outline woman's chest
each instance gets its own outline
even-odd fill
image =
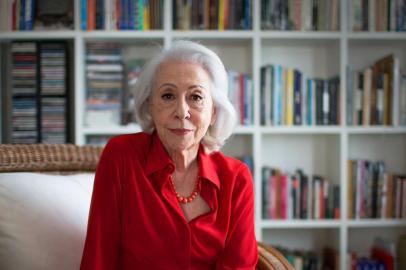
[[[134,259],[147,260],[157,254],[164,254],[170,252],[172,256],[163,256],[160,260],[168,261],[179,260],[202,260],[213,261],[223,249],[226,236],[227,227],[218,215],[217,205],[211,201],[215,193],[208,195],[209,190],[205,189],[193,202],[185,205],[180,205],[170,186],[164,183],[160,186],[150,184],[155,179],[145,179],[146,183],[139,182],[126,188],[123,196],[122,229],[122,248],[128,254],[133,254]]]

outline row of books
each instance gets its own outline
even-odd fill
[[[10,31],[11,30],[30,30],[53,29],[73,29],[73,0],[2,0],[0,3],[0,9],[1,13],[0,20],[0,30]]]
[[[80,4],[81,26],[81,30],[139,30],[162,29],[163,21],[163,0],[81,0]]]
[[[359,254],[355,251],[351,251],[347,253],[347,269],[353,270],[364,269],[381,269],[386,270],[405,269],[406,265],[406,259],[404,255],[404,251],[406,250],[406,234],[403,234],[398,238],[396,242],[392,241],[382,238],[375,238],[368,254]]]
[[[399,59],[392,54],[390,54],[376,61],[373,65],[368,67],[361,71],[355,71],[349,67],[347,69],[347,96],[346,100],[347,116],[347,125],[381,125],[406,124],[406,81],[405,76],[400,75]],[[397,124],[394,120],[394,112],[399,107],[399,117]]]
[[[128,125],[135,122],[134,113],[134,106],[135,102],[132,91],[145,63],[145,59],[131,58],[123,59],[123,52],[124,48],[121,44],[113,42],[91,42],[87,44],[86,55],[86,102],[85,125],[90,126],[103,126],[107,124],[115,126],[120,125]]]
[[[294,174],[285,173],[278,169],[265,166],[262,170],[262,215],[264,219],[338,219],[340,216],[340,193],[339,186],[331,184],[325,177],[317,175],[311,176],[304,174],[302,170],[297,170]]]
[[[228,70],[229,99],[233,105],[236,111],[237,115],[238,124],[243,125],[252,125],[254,121],[253,110],[253,97],[254,99],[253,90],[253,84],[251,76],[247,74],[242,73],[232,70]]]
[[[67,50],[66,43],[52,42],[12,42],[11,47],[12,59],[11,76],[12,103],[11,108],[11,143],[66,143],[68,138],[67,111],[67,72],[66,68]]]
[[[353,0],[349,2],[350,4],[350,28],[354,31],[406,31],[406,3],[402,0]]]
[[[294,125],[340,125],[340,81],[338,76],[327,80],[306,78],[299,70],[289,68],[285,68],[280,65],[266,65],[261,68],[261,82],[260,86],[261,108],[261,125],[269,126],[270,125],[276,126],[285,125],[289,126]]]
[[[123,60],[121,45],[113,42],[94,42],[87,43],[86,52],[86,102],[85,125],[92,126],[120,125],[121,121],[122,105],[124,89],[125,74]]]
[[[252,29],[252,7],[253,1],[249,0],[207,0],[203,1],[199,0],[173,0],[173,28],[181,30],[210,30],[224,30],[228,29],[241,30],[248,30]]]
[[[324,247],[320,253],[314,251],[299,249],[294,249],[276,246],[277,250],[280,251],[295,270],[313,270],[322,269],[335,270],[339,270],[339,255],[337,250],[328,247]]]
[[[383,161],[378,161],[374,162],[367,160],[357,159],[359,160],[348,160],[348,218],[354,218],[358,219],[367,218],[406,218],[406,175],[387,173],[385,165]]]
[[[338,31],[340,22],[340,1],[338,0],[327,1],[321,0],[292,0],[288,1],[282,0],[261,0],[261,28],[264,30],[284,30],[307,31]]]

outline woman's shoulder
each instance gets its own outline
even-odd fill
[[[245,173],[249,172],[249,169],[247,165],[239,159],[226,155],[220,151],[215,151],[217,152],[214,152],[210,155],[213,162],[217,164],[217,168],[222,171],[224,171],[230,174],[236,174]]]
[[[140,154],[145,151],[148,146],[151,139],[151,135],[143,132],[138,133],[126,134],[114,136],[115,137],[110,138],[108,142],[105,147],[105,151],[112,154],[118,154],[123,155],[131,153],[132,154],[136,153]]]

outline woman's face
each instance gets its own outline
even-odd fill
[[[215,112],[211,95],[211,81],[207,72],[203,69],[201,65],[188,62],[170,60],[161,64],[156,78],[151,99],[149,105],[149,109],[151,114],[158,134],[162,142],[167,150],[176,151],[182,151],[191,149],[198,147],[210,124],[214,123],[215,119]]]

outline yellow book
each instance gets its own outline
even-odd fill
[[[144,4],[144,9],[143,20],[144,30],[149,30],[150,28],[150,6],[151,5],[147,4],[145,6]]]
[[[218,26],[218,30],[224,30],[224,0],[219,0],[219,9]]]
[[[286,109],[287,120],[286,124],[289,126],[293,125],[294,119],[294,70],[292,69],[288,69],[287,74],[287,90],[286,92],[287,96],[286,100],[287,104]]]
[[[348,198],[347,209],[347,215],[348,219],[352,219],[353,217],[353,175],[352,170],[353,166],[353,162],[352,160],[348,160],[347,166],[347,194]]]

